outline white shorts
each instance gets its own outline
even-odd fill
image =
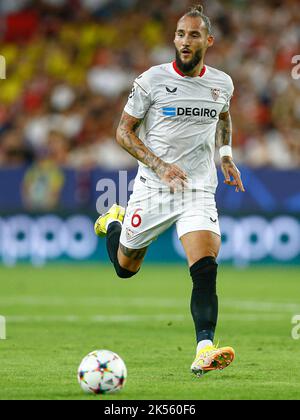
[[[214,194],[210,192],[206,192],[198,190],[186,190],[172,194],[168,188],[154,188],[147,185],[147,180],[142,180],[139,175],[135,181],[134,189],[129,201],[123,225],[120,241],[125,247],[132,249],[140,249],[148,246],[161,234],[174,224],[176,224],[177,232],[179,239],[186,234],[195,231],[210,231],[220,236],[221,235],[218,215]]]

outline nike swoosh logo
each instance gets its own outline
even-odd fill
[[[215,220],[212,218],[209,219],[214,223],[216,223],[218,219],[215,219]]]

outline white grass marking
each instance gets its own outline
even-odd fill
[[[5,298],[0,298],[0,307],[8,307],[17,305],[28,306],[50,306],[48,307],[60,306],[64,307],[70,305],[84,307],[100,307],[119,306],[123,304],[144,307],[177,307],[178,305],[186,306],[190,303],[181,299],[163,299],[154,297],[150,298],[140,297],[142,298],[98,297],[85,297],[81,298],[61,297],[56,296],[52,297],[26,296],[12,296]]]
[[[119,323],[142,322],[152,322],[167,321],[174,322],[191,321],[191,318],[189,314],[184,315],[182,314],[158,314],[154,315],[108,315],[80,316],[72,315],[58,316],[60,315],[38,316],[33,315],[7,316],[7,323],[42,323],[46,322],[61,323],[78,323],[82,322],[95,323]],[[220,319],[221,320],[240,322],[257,322],[262,321],[273,322],[284,321],[287,317],[279,314],[267,315],[260,315],[253,313],[246,314],[221,314]]]
[[[37,296],[11,296],[6,298],[4,297],[0,298],[0,307],[5,308],[18,305],[23,306],[64,307],[68,306],[79,307],[118,307],[121,305],[141,307],[166,308],[188,308],[189,304],[189,298],[171,299],[165,299],[153,297],[148,298],[142,297],[129,298],[125,297],[124,298],[102,297],[85,297],[81,298],[63,297],[55,296],[51,297]],[[296,313],[300,312],[300,303],[290,302],[286,303],[280,302],[256,301],[225,299],[220,298],[220,304],[221,308],[237,311],[251,311],[271,313]]]
[[[242,310],[251,310],[263,312],[288,312],[286,313],[294,312],[300,309],[300,303],[291,303],[293,302],[286,303],[262,301],[241,301],[229,300],[227,299],[220,302],[222,306],[233,309]]]
[[[180,321],[184,320],[185,316],[181,315],[163,314],[159,314],[155,315],[108,315],[80,316],[73,315],[59,316],[33,316],[28,315],[24,316],[8,316],[6,321],[13,323],[41,323],[45,322],[70,323],[84,322],[99,323],[117,323],[124,322],[122,323],[133,322],[158,321]]]

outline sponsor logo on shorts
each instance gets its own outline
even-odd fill
[[[211,216],[210,218],[211,222],[215,224],[217,223],[218,219],[216,218],[217,219],[213,219]]]

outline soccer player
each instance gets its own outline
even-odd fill
[[[148,247],[160,234],[174,224],[186,254],[193,283],[191,309],[196,331],[197,344],[196,357],[191,368],[192,372],[199,376],[209,371],[222,369],[230,365],[236,355],[231,347],[217,348],[213,343],[218,314],[218,299],[216,291],[217,261],[221,243],[221,236],[215,198],[217,175],[214,161],[215,145],[219,146],[225,183],[239,191],[245,192],[240,174],[232,158],[232,125],[229,108],[234,89],[231,77],[221,71],[204,64],[205,54],[214,42],[210,20],[204,14],[202,6],[195,6],[179,20],[175,36],[176,61],[153,67],[136,79],[117,131],[117,143],[139,161],[139,168],[134,187],[127,209],[115,205],[96,221],[95,229],[97,236],[106,236],[108,253],[119,277],[126,278],[134,276],[140,269]]]

